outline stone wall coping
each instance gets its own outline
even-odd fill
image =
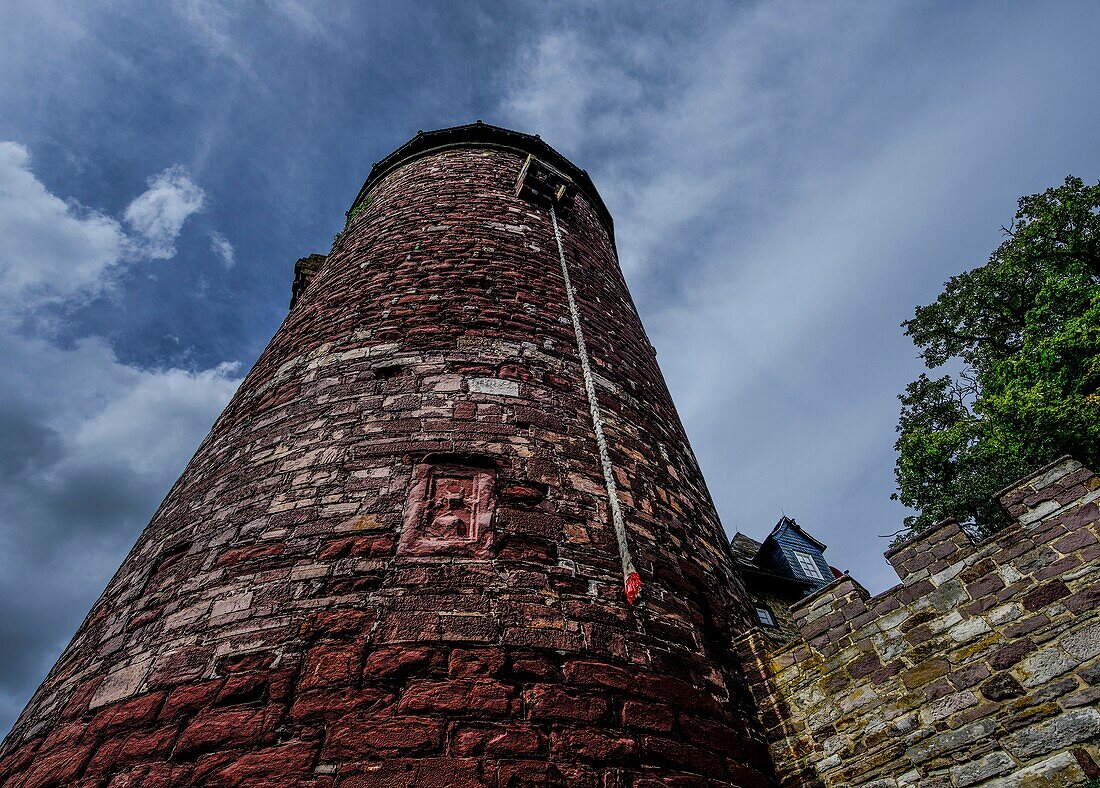
[[[900,545],[894,546],[884,554],[886,559],[894,568],[900,579],[907,582],[911,578],[916,579],[941,570],[957,560],[962,551],[974,550],[974,542],[954,518],[948,518]]]
[[[945,529],[955,526],[962,528],[955,517],[947,517],[926,530],[903,538],[886,550],[883,555],[888,561],[902,551],[921,542],[939,541],[933,538]],[[1027,488],[1031,482],[1048,474],[1053,470],[1068,463],[1080,463],[1070,455],[1063,455],[1057,459],[1007,485],[993,495],[992,499],[1004,504],[1003,499],[1022,488]],[[993,537],[988,537],[977,544],[983,544]]]
[[[985,548],[1017,527],[1028,528],[1030,524],[1056,512],[1069,502],[1059,502],[1063,484],[1067,484],[1072,488],[1093,474],[1072,456],[1064,455],[1005,488],[994,497],[1014,522],[978,542],[953,518],[947,518],[928,529],[890,547],[884,555],[905,585],[910,585],[938,572],[959,561],[968,553]]]
[[[954,518],[948,518],[902,544],[893,547],[884,554],[898,572],[902,582],[873,596],[847,573],[790,606],[795,618],[805,624],[815,624],[821,635],[847,630],[850,620],[866,614],[868,610],[882,610],[892,598],[896,600],[912,594],[930,592],[936,585],[928,583],[930,571],[939,571],[979,552],[983,555],[992,550],[1016,529],[1026,526],[1017,519],[1007,527],[978,542],[973,541]],[[1060,465],[1071,463],[1083,468],[1074,458],[1066,456],[1026,477],[1024,483],[1047,475]],[[776,648],[772,655],[779,654],[798,647],[800,638],[796,638]],[[868,604],[856,608],[846,605],[854,599],[844,599],[852,593]],[[906,564],[915,560],[927,562],[927,566],[907,569]],[[935,550],[943,554],[935,556],[930,553]],[[803,639],[808,642],[807,633],[803,631]],[[953,549],[946,543],[956,542]],[[834,604],[825,604],[828,598]],[[1020,487],[1018,482],[1011,490]]]
[[[903,550],[923,541],[931,541],[933,536],[935,536],[945,529],[951,526],[959,526],[955,517],[948,517],[936,523],[928,529],[906,537],[886,550],[882,555],[888,560]]]
[[[870,593],[857,581],[846,572],[842,577],[838,578],[795,603],[791,607],[792,612],[806,608],[822,598],[829,596],[841,596],[849,590],[854,591],[865,599],[871,597]],[[846,591],[841,591],[841,587],[845,587]]]
[[[1066,454],[1057,459],[1005,486],[991,496],[994,501],[1002,502],[1005,497],[1029,485],[1032,481],[1039,479],[1059,466],[1063,466],[1068,462],[1077,462],[1076,458]],[[895,544],[890,546],[882,555],[888,560],[893,556],[898,555],[901,550],[929,539],[940,530],[949,526],[958,525],[956,517],[946,517],[941,521],[919,533],[904,537]]]
[[[995,493],[992,498],[999,502],[1009,494],[1023,487],[1028,486],[1031,481],[1048,473],[1055,468],[1068,462],[1077,462],[1075,458],[1070,455],[1066,454],[1031,473],[1024,476]]]

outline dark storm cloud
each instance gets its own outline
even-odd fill
[[[6,298],[0,329],[0,733],[7,728],[75,629],[235,387],[285,314],[294,259],[328,247],[370,165],[417,131],[483,118],[540,133],[591,173],[616,218],[622,263],[727,526],[761,537],[784,509],[830,545],[829,557],[877,590],[892,580],[878,556],[904,513],[889,501],[896,396],[918,367],[898,324],[948,276],[985,259],[1019,195],[1057,183],[1067,172],[1097,178],[1098,108],[1079,94],[1080,79],[1100,65],[1094,42],[1100,13],[1090,4],[1035,8],[991,4],[787,3],[310,3],[301,1],[92,4],[39,0],[0,5],[0,286]]]
[[[5,436],[0,448],[0,478],[11,479],[40,472],[43,467],[58,461],[62,451],[60,437],[57,432],[41,421],[27,404],[15,398],[0,398],[0,435]]]

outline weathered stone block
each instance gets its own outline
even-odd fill
[[[118,668],[108,674],[89,702],[89,708],[97,708],[129,697],[137,693],[145,680],[153,661],[152,657],[146,658]]]
[[[519,385],[516,381],[492,378],[472,378],[466,383],[470,394],[482,394],[500,397],[519,397]]]
[[[1020,758],[1028,759],[1076,744],[1085,742],[1100,736],[1100,711],[1092,707],[1069,711],[1033,727],[1024,728],[1016,734],[1015,743],[1010,745],[1010,750]]]
[[[1058,676],[1062,675],[1077,666],[1078,662],[1059,648],[1053,647],[1040,650],[1020,662],[1016,670],[1021,677],[1021,683],[1026,687],[1035,687],[1045,683]]]
[[[490,677],[500,673],[504,666],[506,658],[504,651],[498,648],[484,649],[470,649],[454,648],[449,655],[448,668],[450,677]]]
[[[307,655],[299,682],[299,689],[306,690],[329,685],[353,686],[357,678],[361,659],[361,647],[357,644],[323,644],[316,645]]]
[[[245,744],[252,745],[263,740],[264,714],[261,709],[253,708],[239,709],[209,710],[201,713],[193,719],[181,733],[175,748],[175,753],[178,758],[192,759],[201,754],[228,747]]]
[[[659,732],[667,732],[671,730],[674,720],[674,715],[668,707],[649,703],[628,700],[624,702],[621,717],[623,726],[629,728],[636,728]]]
[[[969,691],[964,691],[950,694],[934,702],[922,709],[919,715],[922,723],[927,725],[950,716],[958,712],[979,704],[979,699],[975,694]]]
[[[26,769],[21,785],[26,788],[42,788],[71,784],[90,756],[92,749],[91,745],[57,749],[42,754]]]
[[[632,758],[637,753],[638,745],[632,738],[621,734],[610,733],[598,728],[589,727],[567,729],[554,732],[551,736],[551,751],[554,757],[566,762],[578,759],[583,761],[597,763],[622,762]]]
[[[155,719],[165,698],[165,692],[156,692],[140,696],[105,707],[87,724],[87,731],[95,738],[108,731],[117,736],[118,732],[141,727]]]
[[[1016,664],[1027,655],[1035,651],[1038,647],[1029,640],[1019,640],[999,648],[989,656],[989,664],[996,670],[1003,670],[1011,667]]]
[[[1043,584],[1023,597],[1022,602],[1025,609],[1034,612],[1039,610],[1067,596],[1071,593],[1069,589],[1061,579],[1055,579]]]
[[[1002,778],[995,788],[1064,788],[1083,784],[1087,777],[1077,760],[1069,753],[1059,753]]]
[[[930,659],[913,668],[902,673],[901,678],[906,687],[913,689],[924,685],[948,673],[951,665],[944,659]]]
[[[480,726],[461,726],[451,735],[451,748],[454,754],[463,756],[486,755],[497,757],[516,757],[531,756],[545,751],[547,744],[546,736],[537,727],[497,726],[490,727]]]
[[[973,785],[987,779],[1005,774],[1016,767],[1016,761],[1003,750],[999,750],[972,761],[952,767],[950,771],[954,784],[960,788]]]
[[[1026,692],[1022,685],[1010,673],[1000,673],[983,683],[980,688],[982,695],[991,701],[1003,701],[1010,698],[1023,696]]]
[[[443,727],[441,721],[421,717],[373,715],[343,717],[327,729],[320,758],[324,762],[353,761],[368,756],[386,756],[433,752],[439,749],[442,741]]]
[[[216,617],[239,612],[247,610],[251,606],[252,596],[252,591],[237,594],[221,599],[215,600],[211,612],[211,616]]]
[[[1066,636],[1059,642],[1059,646],[1078,661],[1083,662],[1100,655],[1100,622],[1096,622]]]
[[[532,720],[556,720],[586,722],[594,722],[600,719],[607,711],[609,704],[605,697],[594,695],[583,695],[573,694],[553,685],[537,685],[523,693],[524,704],[528,715]]]
[[[291,741],[273,747],[261,749],[235,757],[230,763],[213,773],[209,779],[211,784],[234,785],[252,785],[256,786],[285,784],[288,775],[305,775],[310,773],[318,748],[318,741]]]
[[[974,743],[992,734],[996,728],[995,724],[988,720],[980,720],[960,728],[932,735],[925,740],[911,748],[906,754],[910,761],[916,764],[931,758],[947,754]]]
[[[451,679],[443,681],[417,680],[410,683],[401,698],[399,709],[402,713],[443,712],[460,712],[465,716],[500,716],[509,712],[514,691],[509,685],[490,679]]]

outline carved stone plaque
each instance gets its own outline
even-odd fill
[[[421,555],[441,553],[480,554],[488,548],[492,539],[491,519],[494,506],[493,488],[494,484],[493,473],[487,469],[454,465],[421,464],[415,467],[409,497],[405,507],[403,527],[399,548],[400,553]]]

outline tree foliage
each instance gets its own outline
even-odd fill
[[[1004,230],[1006,238],[986,264],[950,279],[936,302],[916,309],[915,316],[903,324],[929,370],[945,367],[951,373],[936,378],[923,374],[902,393],[895,470],[898,490],[893,496],[920,513],[905,520],[910,532],[922,530],[950,515],[984,535],[1007,523],[1007,516],[991,497],[1004,486],[1066,453],[1100,468],[1100,184],[1089,186],[1078,178],[1068,177],[1062,186],[1020,199],[1014,222]]]

